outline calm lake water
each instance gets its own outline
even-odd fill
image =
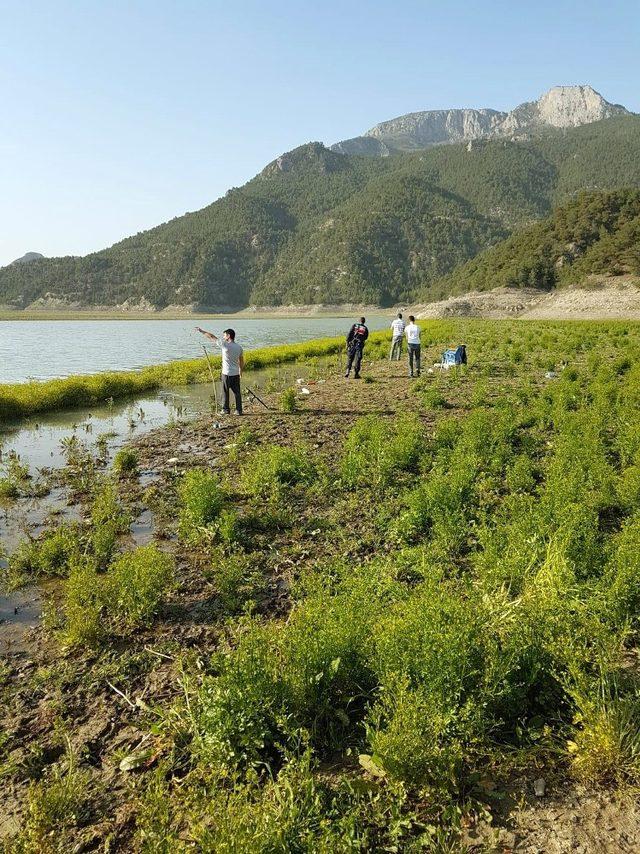
[[[202,355],[201,344],[207,340],[193,330],[197,324],[217,334],[229,326],[236,330],[237,340],[248,350],[260,347],[299,342],[321,337],[347,334],[352,318],[319,317],[286,319],[221,318],[202,320],[187,319],[113,320],[8,320],[0,321],[0,383],[24,382],[30,379],[40,380],[110,370],[134,369],[177,359],[197,358]],[[372,316],[367,319],[370,330],[388,328],[393,317],[393,312],[387,316]]]

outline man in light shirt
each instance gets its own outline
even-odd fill
[[[391,324],[392,334],[392,341],[389,359],[391,361],[395,360],[399,361],[401,359],[403,334],[405,329],[405,323],[402,317],[402,313],[398,313],[397,318],[393,320]]]
[[[224,330],[221,338],[196,326],[196,330],[210,339],[222,350],[222,366],[221,373],[223,397],[223,414],[230,414],[229,391],[233,392],[235,401],[236,415],[242,415],[242,402],[240,382],[241,373],[244,368],[243,348],[235,342],[235,332],[232,328]]]
[[[420,330],[415,321],[415,317],[411,315],[408,323],[405,328],[405,334],[407,339],[409,360],[409,376],[414,378],[414,361],[415,363],[415,376],[420,376]]]

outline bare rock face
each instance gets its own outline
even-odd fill
[[[331,150],[340,154],[375,156],[388,156],[392,152],[383,140],[365,135],[342,141],[331,146]]]
[[[388,143],[397,148],[408,149],[413,148],[418,149],[442,143],[456,142],[488,135],[505,117],[504,113],[488,109],[451,109],[413,113],[382,123],[369,130],[366,135]]]
[[[331,150],[344,154],[363,154],[373,156],[385,156],[395,151],[407,151],[424,149],[436,145],[507,136],[525,136],[538,133],[546,128],[569,128],[598,121],[615,116],[631,114],[623,106],[609,103],[590,86],[556,86],[535,101],[523,103],[508,113],[487,109],[459,109],[426,111],[407,114],[375,126],[363,136],[333,144]]]
[[[629,115],[628,111],[622,106],[609,103],[590,86],[558,86],[551,89],[536,101],[522,104],[509,113],[499,128],[501,134],[511,134],[523,131],[530,132],[542,127],[568,128],[587,124],[620,115]]]
[[[45,256],[37,252],[27,252],[22,256],[11,263],[16,264],[25,264],[37,260],[44,258]]]

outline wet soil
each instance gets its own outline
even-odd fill
[[[362,380],[344,379],[337,362],[331,374],[313,380],[300,369],[296,380],[298,412],[278,412],[279,395],[261,394],[269,409],[247,399],[245,416],[213,416],[156,430],[132,441],[139,454],[139,476],[121,485],[133,519],[127,546],[158,540],[160,547],[176,553],[178,586],[152,625],[127,635],[114,636],[109,645],[93,653],[64,649],[55,633],[35,624],[43,602],[35,590],[20,591],[20,598],[1,600],[7,625],[22,635],[0,649],[0,786],[4,808],[0,822],[0,841],[16,831],[24,813],[28,784],[65,753],[64,734],[89,774],[88,787],[101,807],[96,817],[74,831],[69,850],[101,850],[108,838],[113,851],[133,851],[135,773],[120,770],[120,760],[140,750],[151,750],[142,769],[152,766],[169,748],[155,728],[158,718],[153,709],[167,709],[180,693],[181,661],[186,657],[198,662],[215,650],[224,632],[224,613],[211,571],[211,557],[179,550],[171,522],[162,521],[163,501],[172,502],[179,473],[195,464],[220,469],[231,484],[242,463],[242,444],[251,430],[253,445],[272,442],[283,444],[301,441],[318,451],[329,465],[336,462],[348,428],[364,413],[390,419],[396,412],[416,412],[429,432],[438,417],[461,414],[466,405],[457,385],[436,373],[425,375],[446,391],[447,409],[437,413],[418,408],[405,363],[365,362]],[[618,798],[611,793],[582,791],[561,780],[548,782],[544,798],[533,795],[532,780],[515,781],[510,795],[495,812],[494,822],[468,830],[461,850],[515,852],[628,852],[640,850],[640,813],[634,798]],[[287,612],[289,584],[301,567],[332,557],[373,548],[363,527],[369,509],[358,507],[347,537],[337,542],[330,512],[293,498],[289,508],[294,528],[273,532],[262,568],[268,581],[257,609],[276,616]],[[498,394],[504,378],[497,376],[491,393]],[[425,353],[427,366],[438,354]],[[240,459],[229,457],[232,450],[240,451]],[[154,490],[155,503],[148,499],[148,489]]]

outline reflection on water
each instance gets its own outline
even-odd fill
[[[23,463],[27,463],[33,476],[44,470],[60,468],[65,465],[63,442],[74,436],[90,447],[102,436],[110,457],[122,445],[154,429],[213,412],[213,389],[210,383],[164,389],[126,402],[119,401],[83,409],[44,414],[38,418],[29,419],[0,433],[0,461],[15,453]],[[2,548],[10,554],[27,535],[35,536],[45,527],[50,516],[55,513],[65,519],[78,518],[77,507],[68,507],[64,489],[55,489],[42,498],[28,498],[7,502],[0,510],[0,566]],[[245,388],[251,387],[261,394],[292,384],[299,375],[309,379],[309,372],[296,364],[247,373],[244,383]],[[137,543],[145,539],[147,519],[140,519],[130,532]],[[261,411],[261,406],[245,395],[246,411]],[[316,370],[337,369],[330,359]],[[219,382],[216,394],[220,402]],[[144,471],[140,477],[144,485]]]
[[[28,630],[38,625],[42,615],[42,594],[36,587],[28,587],[11,593],[7,595],[0,595],[0,655],[16,654],[26,651],[25,636]]]

